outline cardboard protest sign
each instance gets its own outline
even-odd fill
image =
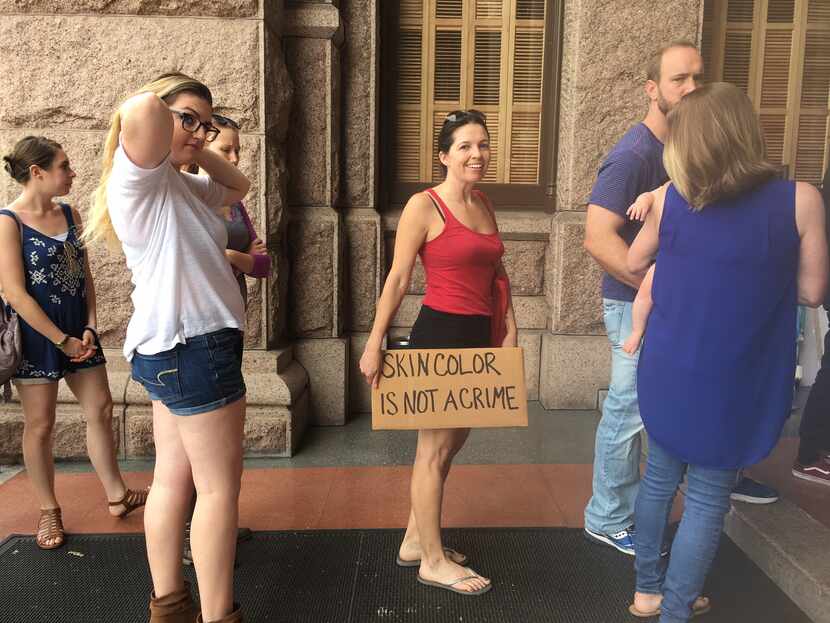
[[[374,430],[387,429],[470,428],[527,426],[527,401],[522,348],[483,348],[479,349],[448,349],[444,350],[408,349],[384,351],[379,386],[372,390],[372,426]]]

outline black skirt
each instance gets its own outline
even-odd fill
[[[423,304],[410,334],[409,347],[423,349],[482,348],[490,348],[490,317],[479,315],[461,315],[437,311]]]

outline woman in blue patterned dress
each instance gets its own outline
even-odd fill
[[[0,212],[0,260],[0,283],[5,301],[19,315],[24,358],[13,379],[20,397],[24,415],[23,452],[26,469],[41,507],[36,542],[44,550],[60,547],[65,541],[60,508],[55,494],[52,444],[59,380],[63,377],[81,405],[86,419],[88,453],[104,487],[112,515],[122,517],[146,502],[146,491],[133,491],[126,488],[117,463],[112,433],[112,403],[103,354],[97,338],[95,292],[85,251],[79,240],[81,221],[79,213],[68,205],[53,202],[53,198],[69,193],[75,175],[61,145],[44,137],[29,136],[20,140],[9,155],[4,157],[6,171],[23,187],[22,194]]]

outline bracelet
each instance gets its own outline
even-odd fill
[[[83,331],[88,331],[92,332],[96,340],[100,339],[97,332],[93,327],[89,326],[84,326]]]
[[[63,351],[64,348],[70,336],[68,334],[64,333],[63,337],[60,341],[56,342],[54,342],[54,344],[59,350]]]

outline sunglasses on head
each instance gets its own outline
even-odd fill
[[[217,114],[213,114],[213,121],[218,125],[222,127],[230,127],[237,130],[240,130],[240,126],[237,122],[230,118],[222,115]]]
[[[453,122],[469,119],[474,119],[486,123],[486,115],[481,111],[474,109],[469,109],[465,110],[458,110],[448,113],[445,118],[445,122]]]

